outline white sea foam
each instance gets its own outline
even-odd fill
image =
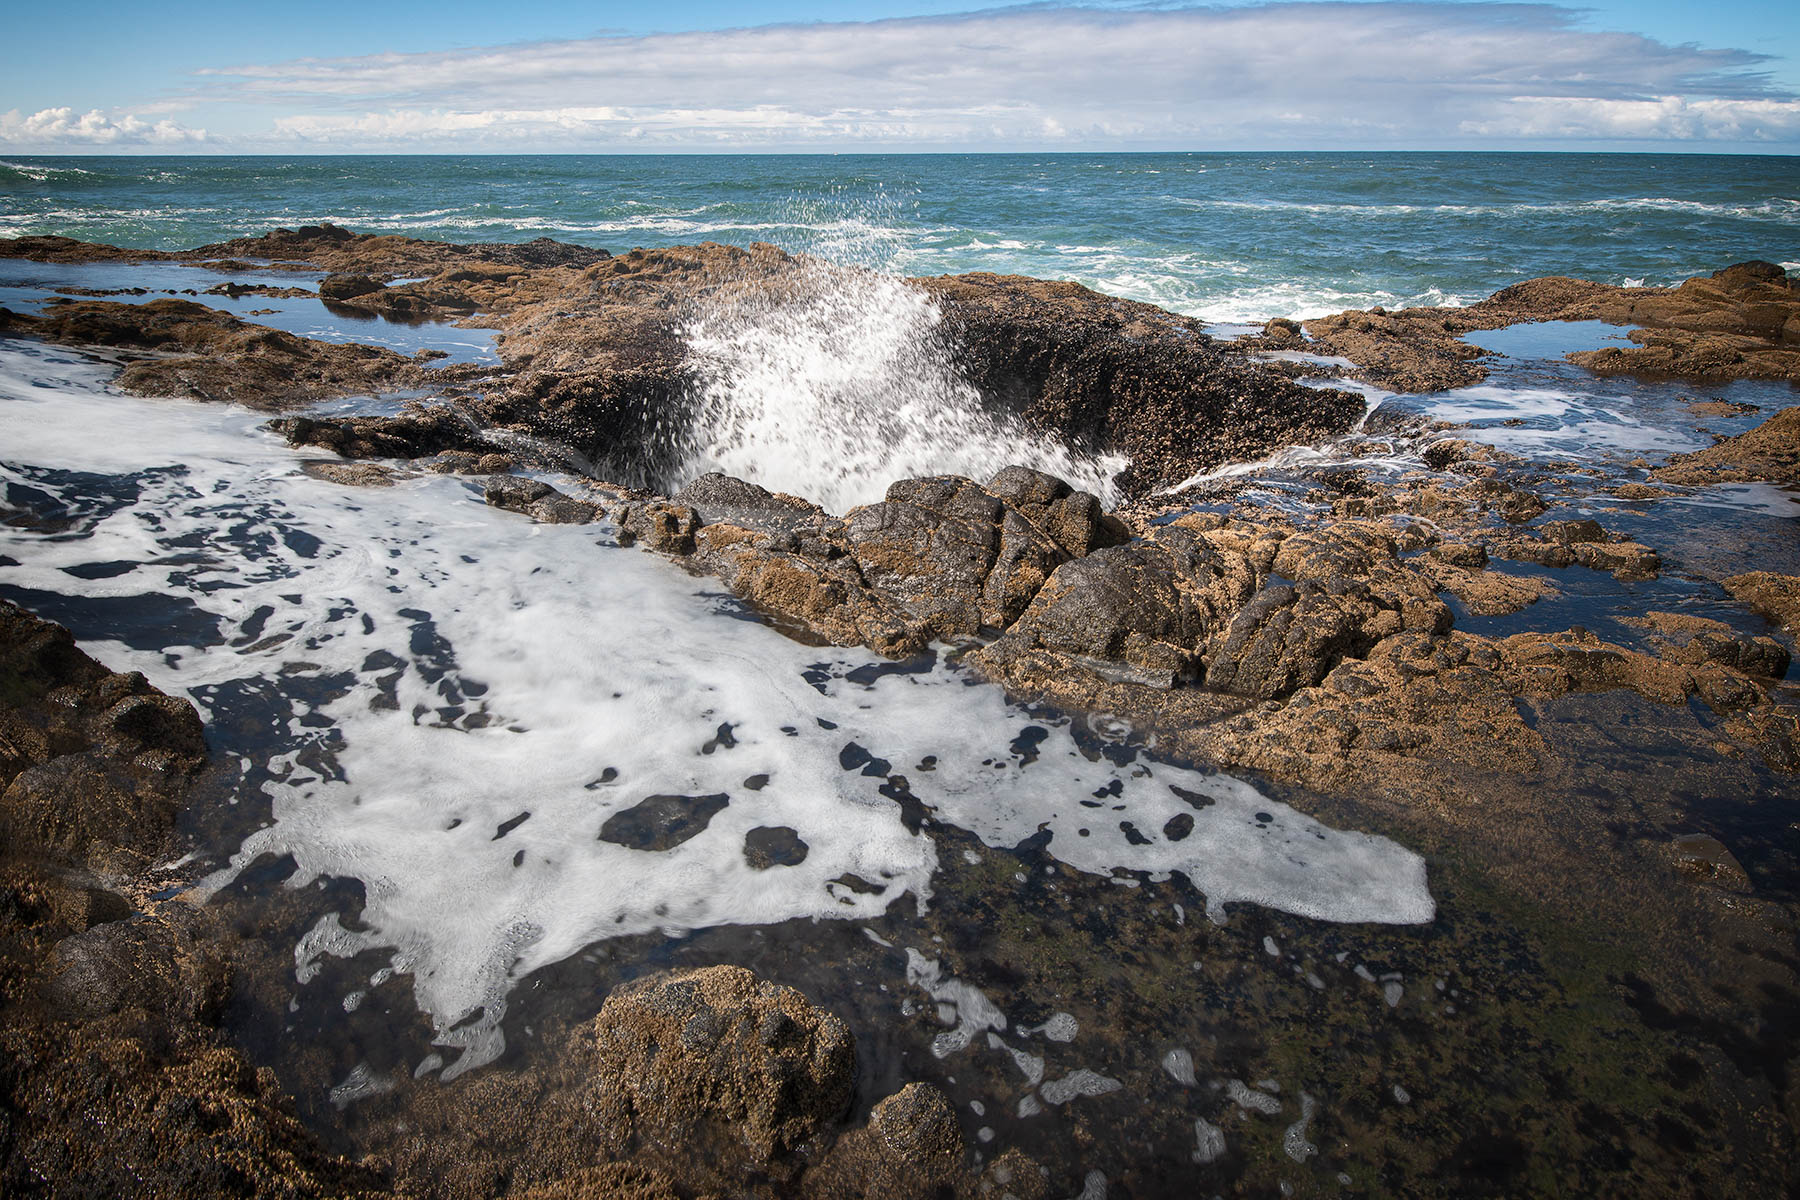
[[[324,876],[360,881],[365,901],[352,924],[328,914],[295,947],[298,979],[316,979],[327,957],[383,952],[386,973],[406,973],[442,1047],[464,1051],[443,1072],[452,1076],[497,1056],[508,993],[523,975],[610,936],[799,918],[874,918],[905,893],[927,902],[938,853],[930,834],[910,832],[881,775],[902,773],[934,816],[999,848],[1048,831],[1047,852],[1085,872],[1184,872],[1217,915],[1242,900],[1335,921],[1422,922],[1434,915],[1422,860],[1385,839],[1329,829],[1234,780],[1142,761],[1124,767],[1083,752],[1066,725],[1046,726],[942,664],[925,674],[881,673],[872,654],[801,647],[761,625],[725,618],[709,588],[654,556],[618,548],[600,527],[537,526],[480,504],[461,481],[432,475],[377,492],[340,488],[300,473],[295,452],[260,430],[261,417],[232,409],[104,394],[99,370],[53,350],[0,347],[0,481],[91,502],[97,481],[45,474],[44,467],[137,478],[58,539],[0,525],[12,585],[87,597],[171,596],[216,620],[226,644],[172,624],[155,645],[98,639],[97,656],[209,707],[240,681],[290,689],[288,705],[272,705],[272,747],[222,747],[267,758],[273,824],[249,837],[211,887],[260,856],[292,856],[294,887]],[[687,838],[656,851],[598,837],[651,797],[692,797]],[[786,827],[807,849],[801,862],[757,871],[746,858],[746,836],[757,827]],[[97,561],[137,567],[87,580],[64,570]],[[1012,749],[1031,724],[1046,729],[1031,760]]]
[[[63,165],[30,164],[7,160],[0,160],[0,168],[15,172],[34,182],[46,182],[60,176],[87,176],[93,173],[84,169]]]
[[[943,337],[941,311],[925,292],[893,276],[820,262],[771,287],[720,293],[685,330],[691,353],[706,381],[690,437],[685,476],[716,470],[813,500],[834,513],[881,499],[889,483],[902,478],[949,473],[984,481],[1006,465],[1022,463],[1050,472],[1109,501],[1115,497],[1111,480],[1126,464],[1124,457],[1077,455],[1053,437],[1032,432],[985,412],[978,391],[956,372]]]
[[[1624,456],[1696,450],[1708,443],[1692,430],[1649,423],[1628,412],[1625,402],[1575,390],[1507,387],[1485,384],[1435,394],[1425,412],[1438,420],[1480,423],[1479,439],[1500,448],[1518,451],[1589,453],[1598,450]]]

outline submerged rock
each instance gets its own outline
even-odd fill
[[[1749,877],[1737,859],[1725,845],[1709,835],[1699,834],[1677,835],[1669,847],[1676,867],[1689,875],[1732,891],[1747,893],[1752,890]]]
[[[803,1195],[821,1199],[860,1195],[868,1200],[923,1200],[951,1193],[951,1185],[964,1175],[965,1142],[953,1107],[943,1093],[931,1085],[914,1082],[875,1104],[867,1125],[840,1138],[816,1168],[806,1174]]]

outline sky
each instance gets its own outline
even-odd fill
[[[1597,0],[1588,6],[1443,0],[1189,4],[1171,0],[973,7],[968,1],[666,0],[656,3],[282,2],[241,5],[176,1],[9,6],[0,53],[0,152],[21,154],[140,153],[434,153],[1320,149],[1543,149],[1800,153],[1800,1]]]

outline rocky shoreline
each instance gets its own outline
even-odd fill
[[[1270,349],[1345,356],[1363,380],[1403,392],[1463,386],[1482,378],[1480,354],[1457,335],[1536,319],[1633,323],[1635,348],[1572,355],[1587,370],[1689,378],[1800,379],[1800,289],[1769,264],[1742,264],[1674,289],[1624,289],[1560,279],[1530,281],[1469,308],[1344,314],[1221,344],[1194,321],[1069,285],[982,274],[916,281],[942,308],[951,358],[993,409],[1087,450],[1130,454],[1118,508],[1039,470],[893,480],[883,500],[841,514],[716,473],[671,486],[672,440],[695,386],[680,330],[698,297],[806,288],[801,262],[771,247],[701,246],[618,255],[559,245],[459,246],[359,235],[325,225],[167,256],[42,238],[0,242],[0,253],[51,261],[308,264],[326,302],[365,313],[496,327],[500,366],[432,366],[427,358],[277,334],[179,297],[134,305],[77,297],[35,316],[0,311],[0,331],[119,354],[125,391],[222,400],[284,414],[335,396],[428,387],[451,399],[389,416],[282,415],[272,426],[293,444],[337,454],[306,469],[346,486],[381,486],[426,470],[479,477],[486,502],[540,523],[597,523],[722,585],[788,636],[906,658],[936,644],[1020,701],[1126,718],[1169,755],[1356,802],[1446,855],[1488,853],[1496,865],[1472,873],[1508,895],[1564,893],[1554,910],[1600,912],[1635,930],[1659,901],[1676,926],[1711,930],[1693,962],[1761,981],[1760,1047],[1785,1071],[1748,1103],[1765,1127],[1758,1177],[1777,1184],[1800,1117],[1800,1045],[1768,1024],[1794,994],[1793,904],[1759,897],[1729,848],[1710,836],[1646,844],[1597,871],[1548,798],[1576,794],[1608,707],[1625,706],[1715,786],[1800,772],[1800,705],[1788,677],[1800,579],[1751,560],[1715,582],[1786,634],[1654,608],[1632,613],[1630,640],[1531,619],[1578,572],[1634,587],[1657,581],[1667,552],[1561,508],[1582,493],[1653,506],[1718,481],[1796,483],[1798,407],[1705,450],[1645,466],[1645,483],[1557,475],[1462,431],[1400,420],[1391,431],[1424,465],[1390,479],[1335,466],[1309,478],[1309,504],[1289,512],[1238,495],[1229,479],[1162,493],[1211,469],[1351,433],[1365,417],[1363,397],[1290,379],[1324,367],[1252,357]],[[475,1076],[472,1095],[420,1099],[448,1126],[529,1095],[535,1126],[506,1136],[523,1160],[436,1191],[440,1161],[375,1136],[360,1159],[322,1141],[219,1028],[236,961],[254,957],[209,909],[165,898],[176,813],[208,784],[203,735],[194,709],[94,663],[59,628],[1,603],[0,819],[6,832],[4,1174],[19,1194],[91,1194],[133,1180],[140,1194],[569,1196],[1063,1194],[1072,1182],[1012,1151],[971,1172],[963,1130],[941,1090],[916,1081],[869,1105],[851,1104],[856,1038],[840,1019],[788,988],[725,965],[652,976],[615,990],[596,1015],[568,1023],[553,1067]],[[1633,966],[1679,1016],[1717,1027],[1708,1085],[1742,1090],[1744,1067],[1685,962]],[[514,469],[559,468],[561,446],[604,473],[560,490]],[[128,1152],[95,1141],[99,1122],[136,1138]],[[1637,1180],[1643,1195],[1683,1190],[1673,1173]],[[1464,625],[1517,617],[1517,632],[1474,633]]]

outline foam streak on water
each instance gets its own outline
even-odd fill
[[[895,479],[954,473],[983,481],[1015,462],[1037,467],[1111,502],[1115,495],[1111,480],[1127,463],[1120,455],[1093,457],[1073,453],[1055,438],[1021,428],[985,413],[979,393],[954,368],[941,330],[942,313],[926,293],[893,276],[820,262],[771,287],[721,292],[686,330],[692,358],[706,378],[685,473],[690,477],[712,469],[813,500],[832,513],[880,500]]]
[[[1135,735],[1119,723],[1037,719],[945,666],[899,674],[865,651],[811,649],[721,612],[722,598],[656,556],[620,548],[601,527],[536,526],[481,504],[461,480],[428,475],[377,492],[342,488],[300,473],[297,456],[243,411],[106,394],[100,371],[58,352],[0,346],[0,478],[12,506],[65,507],[74,523],[56,535],[0,524],[5,584],[73,606],[111,597],[129,610],[185,604],[195,618],[150,629],[82,630],[96,656],[199,703],[217,750],[265,761],[273,823],[249,837],[207,886],[220,887],[259,856],[292,856],[294,888],[327,876],[361,883],[361,911],[326,914],[294,948],[299,984],[315,979],[328,956],[385,955],[378,978],[405,972],[457,1075],[500,1054],[507,995],[522,976],[606,937],[798,918],[874,918],[907,893],[927,904],[938,855],[931,825],[909,826],[899,800],[906,785],[932,816],[1000,847],[1049,832],[1048,852],[1085,872],[1183,872],[1222,918],[1224,904],[1247,901],[1333,921],[1422,922],[1434,914],[1421,859],[1385,839],[1330,829],[1236,781],[1095,749]],[[250,686],[276,693],[264,736],[222,719],[221,705]],[[746,847],[753,829],[789,830],[806,852],[758,869]]]

